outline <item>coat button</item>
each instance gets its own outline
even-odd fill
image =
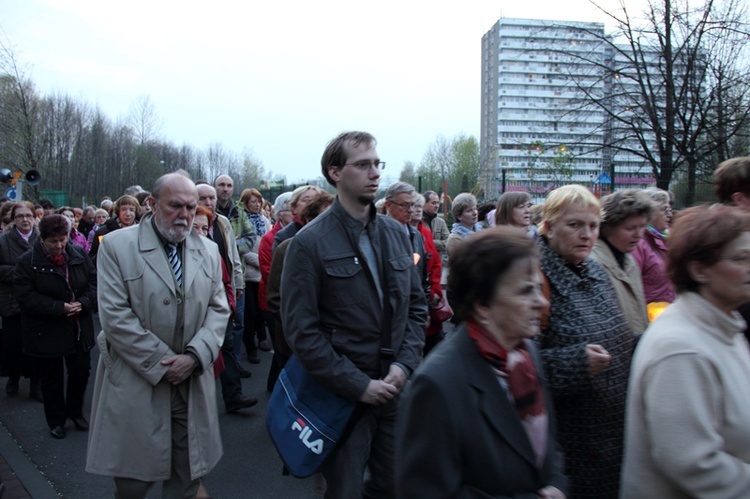
[[[144,362],[143,365],[144,368],[149,368],[151,364],[148,362]]]
[[[178,297],[177,302],[178,305],[182,304],[182,299],[179,299]]]
[[[163,301],[163,303],[166,305],[168,305],[172,302],[167,298],[166,297]]]

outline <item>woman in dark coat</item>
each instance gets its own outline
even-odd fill
[[[8,372],[8,379],[6,385],[6,392],[8,396],[14,396],[18,394],[21,375],[31,377],[29,393],[31,397],[41,401],[42,397],[37,374],[32,359],[23,354],[22,345],[22,331],[20,309],[13,291],[13,276],[18,259],[31,248],[38,238],[38,233],[34,227],[35,213],[34,205],[26,200],[14,204],[10,213],[12,224],[8,231],[0,236],[0,312],[3,322],[3,364]]]
[[[549,285],[549,312],[547,326],[543,324],[540,342],[542,360],[558,418],[558,436],[566,457],[565,472],[570,480],[570,495],[574,498],[606,499],[618,497],[623,452],[626,391],[635,338],[621,310],[612,284],[604,268],[589,256],[599,233],[600,219],[600,203],[589,190],[579,185],[568,185],[552,191],[545,202],[540,236],[537,240],[541,256],[541,268]]]
[[[557,447],[553,406],[545,385],[539,355],[532,338],[538,334],[541,312],[547,304],[542,293],[538,259],[532,239],[522,230],[510,227],[496,227],[468,236],[451,257],[451,271],[448,282],[448,295],[454,314],[465,322],[433,350],[413,375],[400,404],[395,442],[395,463],[396,495],[400,498],[475,498],[486,497],[563,499],[567,488],[567,481],[562,472],[563,458]]]
[[[114,202],[112,211],[113,217],[109,219],[95,231],[89,252],[90,259],[95,263],[101,239],[105,235],[118,229],[131,226],[137,224],[137,217],[141,210],[140,204],[135,197],[128,195],[123,195]]]
[[[59,439],[65,437],[64,425],[67,417],[71,418],[76,428],[85,432],[89,427],[83,415],[83,401],[90,370],[90,351],[94,343],[94,332],[92,314],[96,307],[97,288],[95,267],[81,248],[68,243],[70,223],[66,216],[54,214],[44,217],[39,224],[39,240],[19,259],[14,276],[14,290],[21,308],[24,352],[36,358],[44,399],[45,416],[52,436]],[[67,391],[65,390],[64,365],[67,369]]]

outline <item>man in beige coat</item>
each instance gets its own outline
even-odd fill
[[[142,498],[155,481],[164,481],[162,498],[194,497],[201,477],[215,466],[223,452],[219,430],[212,365],[220,350],[230,311],[223,286],[220,259],[216,245],[191,230],[198,198],[195,185],[185,174],[171,173],[158,178],[152,190],[153,215],[145,216],[139,225],[113,232],[103,239],[98,258],[99,307],[102,331],[98,339],[100,357],[93,398],[86,471],[115,477],[115,498]],[[167,256],[175,245],[179,263]]]

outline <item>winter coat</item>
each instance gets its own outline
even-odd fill
[[[13,288],[13,281],[16,265],[20,257],[31,248],[38,238],[38,232],[34,228],[27,242],[21,235],[16,228],[12,228],[7,232],[0,236],[0,316],[7,317],[20,314],[20,308],[16,300]]]
[[[623,447],[626,392],[634,337],[617,301],[616,295],[606,271],[595,260],[588,258],[574,268],[550,248],[545,237],[537,239],[541,255],[541,270],[549,281],[550,291],[549,323],[540,338],[540,349],[545,373],[553,398],[558,420],[558,440],[563,448],[566,460],[566,474],[570,480],[570,497],[598,499],[616,498],[618,494]],[[611,355],[611,364],[596,376],[591,375],[586,349],[587,344],[599,344]]]
[[[666,270],[666,255],[667,249],[666,242],[661,238],[656,236],[647,230],[632,254],[641,271],[645,299],[646,303],[659,302],[666,302],[671,303],[675,298],[675,292]]]
[[[103,332],[97,338],[100,354],[92,404],[86,470],[91,473],[132,478],[145,481],[160,481],[169,478],[171,465],[171,436],[170,423],[173,386],[163,378],[168,368],[160,361],[188,350],[197,357],[202,368],[194,370],[188,381],[188,441],[191,477],[196,479],[208,473],[217,463],[223,452],[218,420],[215,383],[212,366],[218,355],[230,315],[230,311],[222,279],[220,255],[216,244],[192,231],[185,240],[182,254],[183,286],[178,288],[162,242],[158,237],[148,214],[138,226],[115,231],[102,240],[98,261],[100,317]],[[177,341],[180,335],[178,325],[182,316],[182,342]]]
[[[270,231],[263,235],[259,243],[258,258],[261,277],[258,290],[258,304],[260,309],[266,312],[270,311],[267,304],[267,290],[272,262],[272,254],[273,243],[276,232],[282,229],[281,222],[276,222]]]
[[[68,243],[64,250],[67,260],[67,280],[54,266],[43,250],[41,240],[37,240],[30,251],[26,252],[19,260],[14,275],[14,291],[21,309],[23,340],[23,351],[28,355],[38,357],[57,357],[75,353],[77,343],[87,352],[94,346],[94,329],[92,315],[96,309],[97,295],[96,269],[81,247]],[[81,303],[82,311],[77,315],[68,317],[64,311],[64,304],[76,301]]]
[[[746,498],[750,490],[750,400],[748,396],[748,381],[750,377],[750,353],[747,342],[742,333],[746,324],[739,314],[728,315],[693,291],[681,294],[655,321],[645,333],[635,352],[627,405],[627,425],[622,491],[622,499],[639,499],[644,498],[675,499],[689,497],[714,498]]]
[[[543,377],[538,353],[533,343],[527,340],[527,348],[534,362],[546,401],[548,417],[547,448],[542,464],[538,465],[532,446],[515,408],[490,365],[482,356],[464,326],[460,327],[430,353],[413,375],[400,402],[396,437],[395,470],[397,498],[536,498],[538,490],[552,484],[563,492],[567,490],[567,480],[563,474],[564,459],[556,444],[554,410]]]
[[[96,264],[97,254],[103,237],[109,233],[121,229],[120,224],[117,217],[110,218],[103,224],[97,228],[94,234],[89,251],[89,255],[92,261]]]
[[[624,268],[621,268],[614,254],[605,241],[599,239],[594,246],[591,256],[603,266],[607,273],[614,288],[620,308],[634,333],[641,334],[649,326],[648,317],[639,267],[631,255],[625,253],[624,262]]]

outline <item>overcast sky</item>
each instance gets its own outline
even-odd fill
[[[162,137],[178,146],[185,143],[200,149],[217,142],[238,153],[247,148],[274,174],[285,174],[290,182],[319,176],[319,159],[327,141],[343,130],[360,129],[373,133],[379,141],[378,152],[387,165],[385,174],[397,176],[405,161],[419,162],[430,143],[440,134],[451,137],[462,132],[480,138],[481,37],[501,16],[558,20],[606,21],[588,0],[478,0],[278,1],[235,0],[191,1],[130,0],[122,3],[97,0],[0,0],[0,28],[3,38],[13,46],[20,61],[31,66],[30,76],[44,95],[59,91],[99,106],[113,121],[124,116],[137,98],[148,94],[163,122]]]

